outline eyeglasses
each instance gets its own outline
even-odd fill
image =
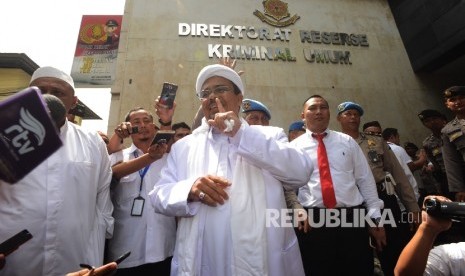
[[[217,86],[219,87],[215,87],[213,90],[209,89],[201,90],[198,96],[200,100],[203,100],[207,98],[213,93],[217,96],[221,95],[227,92],[232,90],[232,88],[227,86]]]

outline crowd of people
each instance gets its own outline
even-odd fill
[[[323,96],[316,94],[302,100],[301,120],[290,122],[287,132],[271,123],[272,113],[265,104],[249,97],[241,78],[243,71],[235,72],[235,60],[223,59],[220,63],[206,66],[198,73],[195,89],[201,104],[191,127],[184,122],[173,123],[177,102],[170,110],[155,100],[153,108],[133,107],[109,137],[103,132],[89,132],[67,120],[55,120],[64,145],[14,186],[0,180],[0,242],[27,228],[34,237],[9,255],[0,254],[0,275],[198,275],[374,275],[374,259],[379,259],[383,275],[457,275],[465,273],[465,243],[432,247],[440,243],[465,242],[463,226],[421,211],[424,199],[465,201],[465,86],[454,86],[444,91],[445,106],[456,116],[451,122],[438,110],[427,109],[418,113],[419,121],[432,132],[419,147],[407,140],[402,148],[398,130],[393,127],[382,128],[378,121],[368,121],[360,130],[361,118],[367,116],[360,104],[349,100],[332,106]],[[38,86],[43,94],[57,96],[68,112],[76,103],[73,78],[55,67],[40,67],[31,77],[30,86]],[[169,130],[174,131],[171,139],[153,143],[156,133]],[[332,109],[342,131],[328,129]],[[447,234],[452,225],[459,234],[449,239],[439,237]],[[131,252],[123,262],[114,263],[124,252]],[[277,224],[275,213],[283,211]],[[131,145],[125,148],[125,139],[131,139]],[[292,226],[284,225],[289,219]]]

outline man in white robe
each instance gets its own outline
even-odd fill
[[[307,182],[313,169],[310,159],[300,150],[279,139],[287,136],[282,129],[274,127],[250,126],[238,116],[243,98],[244,88],[240,77],[234,70],[222,65],[210,65],[202,69],[197,79],[196,92],[201,100],[204,116],[201,126],[190,135],[179,141],[172,146],[165,168],[161,171],[161,178],[149,195],[156,212],[180,217],[178,227],[175,251],[171,271],[173,275],[304,275],[297,241],[293,228],[285,225],[269,223],[270,213],[279,212],[286,208],[281,180],[296,189]]]
[[[0,271],[0,275],[10,276],[21,275],[64,275],[69,272],[80,270],[79,263],[97,266],[102,265],[105,238],[110,238],[113,231],[112,205],[109,194],[111,175],[110,162],[104,142],[97,132],[88,132],[73,123],[63,120],[59,127],[60,137],[64,145],[60,148],[15,185],[0,181],[0,242],[24,229],[28,230],[34,237],[7,257],[5,265]],[[77,103],[77,98],[74,94],[74,82],[69,75],[53,67],[43,67],[36,70],[32,76],[30,86],[38,86],[44,94],[50,94],[59,98],[63,103],[67,112]]]

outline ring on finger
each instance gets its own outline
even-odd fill
[[[205,193],[201,191],[199,194],[199,198],[201,201],[205,198],[206,194]]]

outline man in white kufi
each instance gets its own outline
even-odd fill
[[[301,151],[282,141],[282,137],[286,135],[283,129],[274,127],[250,126],[238,116],[244,93],[244,86],[238,74],[228,67],[221,65],[210,65],[203,68],[198,75],[196,86],[196,92],[201,101],[204,116],[201,126],[190,135],[174,144],[169,154],[166,167],[161,172],[161,178],[149,195],[156,211],[168,215],[180,217],[178,226],[176,246],[172,264],[172,275],[303,275],[302,262],[293,227],[280,227],[274,224],[267,225],[267,213],[274,211],[280,212],[286,208],[281,180],[294,188],[300,187],[308,181],[313,168],[309,158]]]

